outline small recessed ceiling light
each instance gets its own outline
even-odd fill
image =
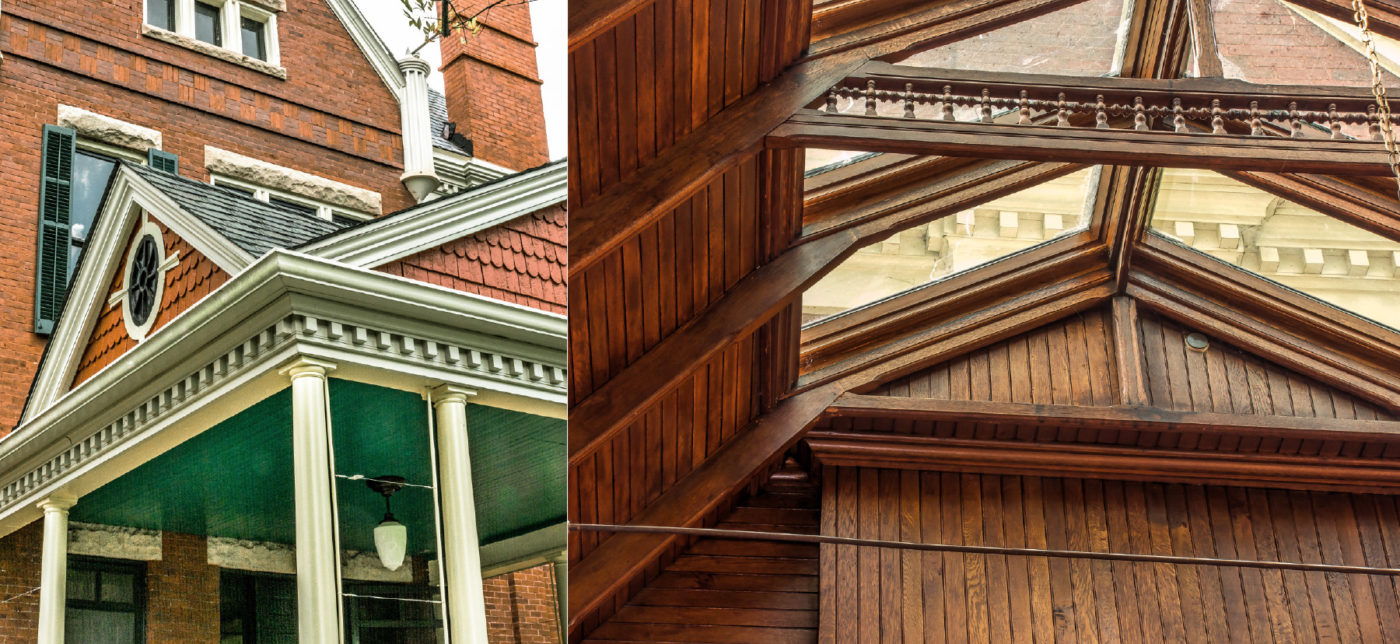
[[[1209,341],[1205,335],[1197,332],[1193,332],[1185,335],[1185,343],[1188,348],[1194,351],[1203,352],[1209,348]]]

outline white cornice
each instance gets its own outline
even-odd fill
[[[344,232],[304,246],[300,250],[309,254],[359,267],[373,267],[435,247],[555,204],[562,204],[567,197],[567,165],[561,162],[518,174],[488,185],[426,203],[412,210],[349,229]]]
[[[402,102],[406,84],[395,57],[383,42],[352,0],[325,0],[396,100]]]
[[[21,419],[28,420],[39,410],[47,407],[67,390],[74,378],[86,343],[104,306],[122,253],[126,250],[125,237],[140,218],[143,209],[192,245],[228,274],[234,275],[251,263],[253,258],[199,220],[182,210],[167,196],[149,184],[130,168],[119,166],[89,240],[87,250],[70,285],[61,317],[49,343],[49,348],[41,363]]]
[[[560,416],[565,405],[567,324],[564,317],[286,251],[273,251],[165,325],[161,330],[27,420],[0,441],[0,535],[33,520],[34,500],[61,488],[84,494],[175,444],[287,385],[276,370],[295,355],[337,361],[339,376],[421,392],[433,383],[456,383],[481,392],[478,402]]]

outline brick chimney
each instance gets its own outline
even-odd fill
[[[443,78],[449,119],[461,135],[472,141],[474,158],[518,171],[548,162],[548,154],[539,76],[528,3],[504,3],[483,13],[477,20],[483,26],[477,34],[456,31],[440,40]],[[462,15],[471,16],[492,0],[454,0],[453,7]]]

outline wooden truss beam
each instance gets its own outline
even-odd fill
[[[571,412],[570,455],[575,462],[622,428],[706,361],[739,338],[758,328],[857,248],[898,229],[936,218],[1068,172],[1072,166],[993,161],[976,163],[970,171],[958,165],[945,177],[937,177],[913,186],[873,213],[862,210],[824,230],[821,235],[786,250],[739,282],[717,302],[577,404]]]
[[[873,57],[901,51],[915,45],[934,46],[983,33],[1005,24],[1069,6],[1084,0],[963,0],[919,14],[920,19],[898,20],[887,29],[873,31],[840,46],[813,53],[762,88],[724,110],[675,143],[642,168],[585,203],[570,205],[570,274],[581,273],[626,240],[664,215],[724,171],[761,149],[764,137],[800,108],[816,99],[836,82]]]
[[[1184,325],[1221,338],[1325,384],[1359,396],[1393,411],[1400,411],[1400,384],[1394,377],[1400,370],[1400,333],[1340,310],[1155,235],[1146,235],[1129,279],[1127,294],[1146,306]]]
[[[1400,39],[1400,3],[1395,0],[1366,0],[1369,18],[1369,25],[1374,32],[1393,38]],[[1290,0],[1295,4],[1328,16],[1349,24],[1354,24],[1353,6],[1349,0]]]
[[[986,423],[1036,427],[1135,431],[1230,433],[1252,436],[1370,441],[1389,440],[1400,442],[1400,421],[1294,417],[1286,416],[1225,414],[1212,412],[1183,411],[1136,405],[1120,405],[1101,407],[1003,402],[944,400],[846,393],[837,398],[827,411],[830,416]]]
[[[815,110],[801,110],[768,137],[768,145],[774,148],[797,147],[889,152],[908,154],[962,156],[1109,165],[1179,167],[1219,170],[1337,174],[1383,175],[1390,173],[1387,157],[1380,143],[1339,140],[1293,139],[1111,129],[1064,128],[1046,126],[923,120],[830,114]]]
[[[806,436],[805,443],[819,462],[832,465],[953,472],[990,472],[1037,476],[1138,480],[1334,491],[1394,493],[1400,490],[1400,465],[1392,459],[1335,458],[1320,460],[1316,458],[1119,447],[954,439],[879,434],[814,431]]]
[[[568,27],[569,31],[568,50],[572,52],[583,44],[588,42],[647,6],[653,0],[572,0],[568,6]]]
[[[693,526],[700,522],[747,482],[761,468],[793,445],[818,419],[840,392],[834,386],[814,390],[786,399],[747,427],[717,453],[678,482],[627,523],[635,525]],[[571,567],[569,580],[570,632],[577,632],[583,618],[621,589],[676,540],[676,535],[637,534],[617,534],[601,543],[597,549]]]
[[[1198,77],[1209,78],[1223,78],[1223,72],[1213,20],[1213,15],[1209,0],[1186,0],[1191,29],[1192,43],[1197,55]]]
[[[1381,194],[1341,178],[1327,176],[1289,173],[1279,174],[1255,172],[1225,172],[1227,176],[1275,195],[1280,196],[1392,240],[1400,241],[1400,201],[1396,200],[1394,193]],[[1393,182],[1387,180],[1388,188],[1394,188]]]
[[[922,368],[991,344],[1076,312],[1085,310],[1106,301],[1113,293],[1109,273],[1101,269],[1080,272],[1062,271],[1048,283],[1040,282],[1054,271],[1054,263],[1048,262],[1036,268],[1047,271],[1046,277],[1037,276],[1031,283],[1045,284],[989,304],[984,298],[982,307],[974,311],[925,325],[919,331],[810,371],[800,376],[795,390],[800,391],[838,382],[844,391],[860,391],[916,371]],[[1006,280],[990,280],[979,287],[1006,294],[1024,289],[1027,278],[1023,275]],[[1102,252],[1091,249],[1084,252]]]

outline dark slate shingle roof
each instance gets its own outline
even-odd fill
[[[465,151],[461,149],[442,136],[449,118],[445,95],[429,88],[428,95],[428,101],[431,133],[434,147],[465,155]]]
[[[123,162],[124,166],[134,171],[154,187],[170,197],[177,205],[209,226],[255,258],[275,248],[292,248],[312,239],[326,235],[341,229],[342,225],[274,204],[262,202],[236,190],[215,186],[152,169],[142,165]]]

